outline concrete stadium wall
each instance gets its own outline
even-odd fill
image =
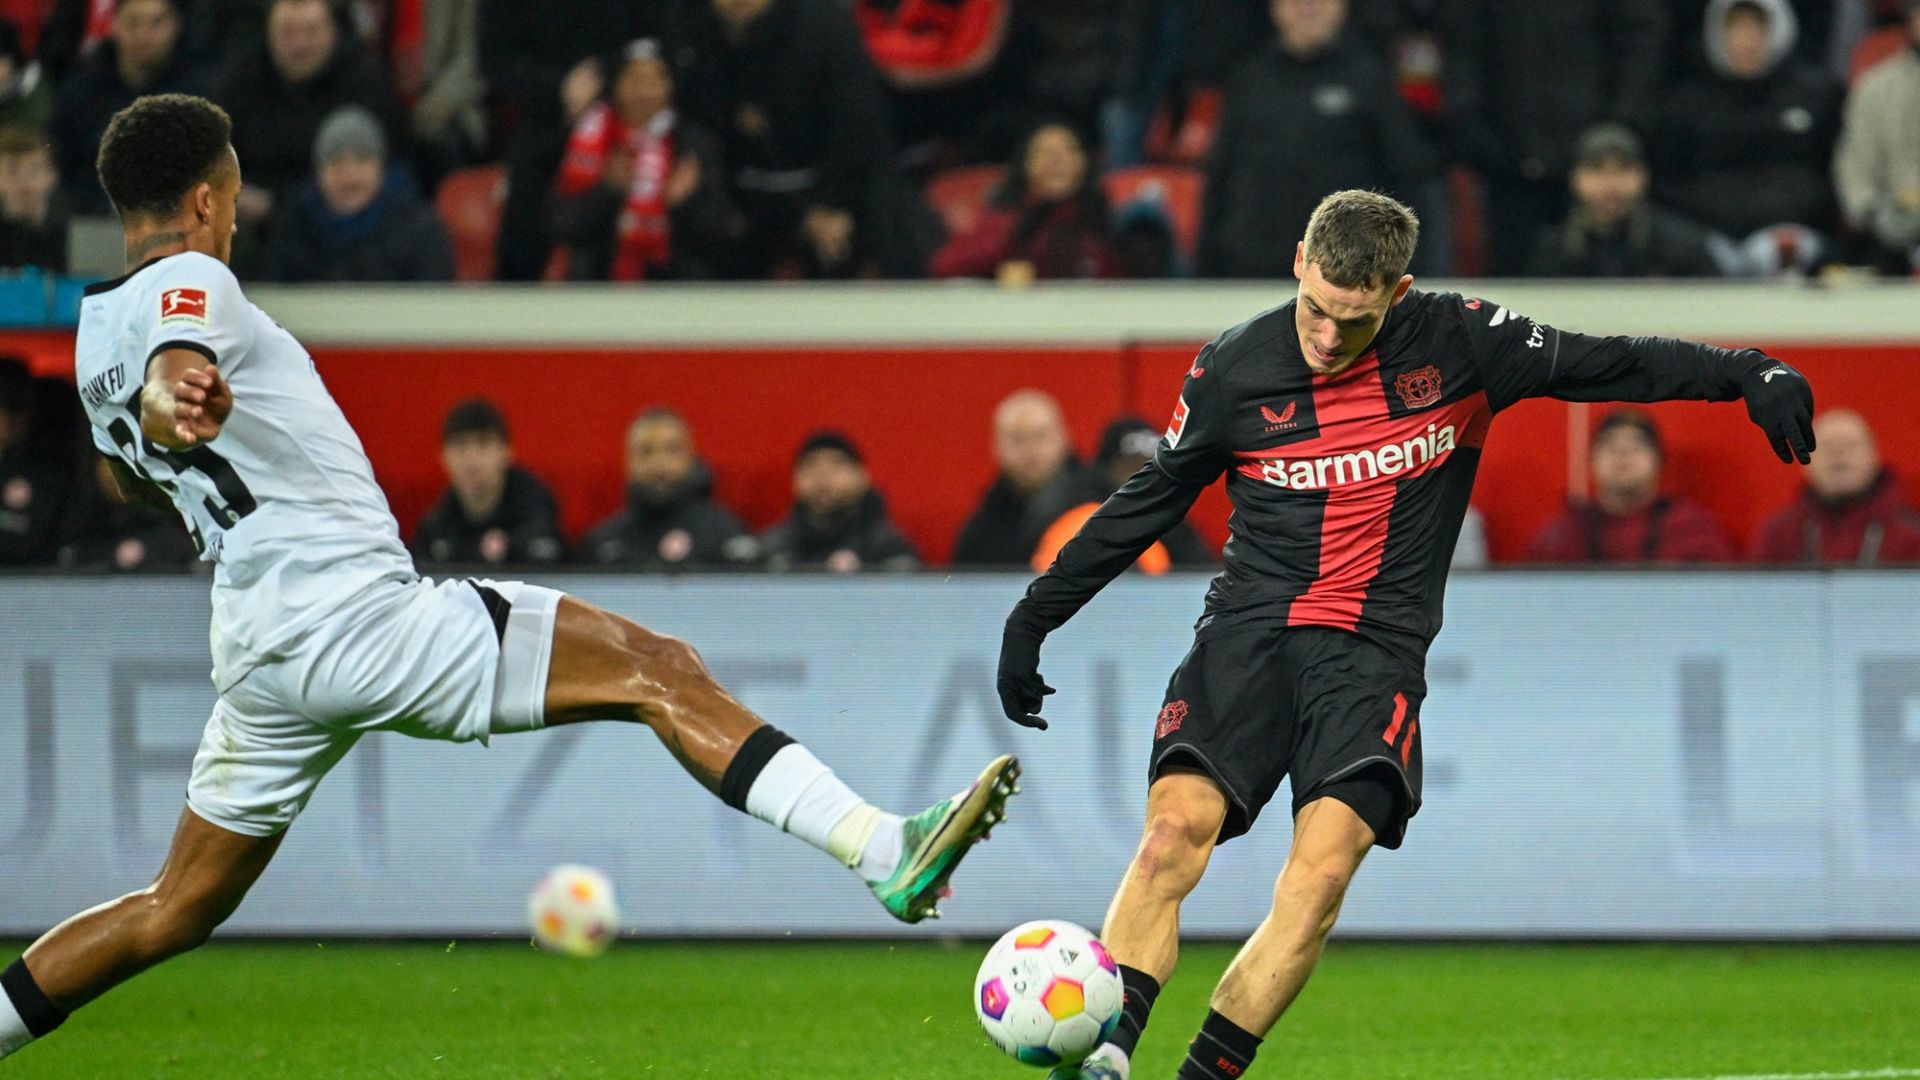
[[[1370,857],[1341,924],[1352,934],[1721,937],[1920,936],[1920,575],[1893,573],[1456,574],[1421,717],[1427,796],[1403,849]],[[1147,749],[1167,676],[1188,646],[1204,583],[1198,576],[1122,579],[1046,646],[1052,731],[1020,730],[1000,717],[991,683],[1000,622],[1025,580],[1009,576],[873,580],[561,576],[551,582],[695,643],[748,705],[799,737],[878,803],[905,810],[962,785],[991,754],[1017,750],[1028,770],[1009,820],[963,869],[939,931],[989,935],[1032,917],[1065,917],[1095,926],[1139,834]],[[644,732],[596,724],[460,747],[379,734],[364,738],[323,787],[232,926],[235,933],[524,935],[523,896],[548,865],[573,859],[604,867],[623,894],[629,930],[644,934],[899,934],[839,866],[712,800]],[[76,910],[149,881],[179,810],[188,765],[213,699],[200,630],[208,614],[204,581],[0,577],[0,934],[33,934]],[[1182,918],[1193,934],[1243,934],[1260,919],[1288,840],[1285,788],[1250,834],[1222,848]]]

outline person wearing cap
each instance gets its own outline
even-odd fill
[[[1572,501],[1563,513],[1536,535],[1523,556],[1526,561],[1548,563],[1716,563],[1732,561],[1733,550],[1722,527],[1705,508],[1680,496],[1661,492],[1663,450],[1653,419],[1638,409],[1622,408],[1607,415],[1594,430],[1590,444],[1590,464],[1593,487],[1592,501]]]
[[[564,556],[557,504],[548,488],[531,472],[514,465],[507,424],[497,406],[487,399],[473,399],[455,406],[443,424],[442,460],[449,479],[449,488],[416,528],[411,547],[420,562],[465,564],[554,563]]]
[[[912,544],[888,518],[885,498],[874,488],[862,453],[845,434],[835,431],[820,431],[806,438],[795,456],[793,477],[794,505],[787,518],[769,529],[761,538],[768,570],[822,570],[839,573],[882,570],[899,571],[918,569],[922,564]]]
[[[1656,142],[1655,192],[1662,202],[1738,242],[1789,224],[1822,235],[1833,231],[1835,206],[1829,168],[1839,123],[1840,87],[1823,68],[1793,52],[1800,26],[1788,0],[1710,0],[1702,32],[1708,70],[1679,86],[1665,101]],[[1817,236],[1806,245],[1808,255],[1820,246]]]
[[[1872,430],[1860,413],[1845,408],[1828,410],[1814,419],[1814,433],[1819,446],[1803,470],[1806,482],[1798,498],[1768,518],[1754,538],[1751,556],[1755,562],[1775,564],[1908,564],[1920,562],[1920,515],[1903,495],[1898,479],[1882,462]]]
[[[111,211],[102,187],[96,182],[95,162],[110,117],[141,96],[173,92],[202,95],[210,85],[206,73],[188,61],[181,46],[183,15],[178,0],[120,0],[112,12],[110,37],[86,56],[58,87],[48,130],[58,154],[63,190],[76,214],[105,214]]]
[[[1111,422],[1103,432],[1096,459],[1096,466],[1110,490],[1118,490],[1153,457],[1162,435],[1162,431],[1137,416],[1122,416]],[[1184,519],[1161,537],[1172,564],[1178,567],[1209,567],[1218,563],[1218,553]]]
[[[269,0],[266,19],[266,41],[257,49],[229,59],[212,96],[232,117],[234,150],[245,165],[240,213],[243,230],[268,218],[282,198],[293,197],[311,173],[316,138],[323,123],[343,106],[357,105],[377,118],[389,149],[404,148],[396,100],[380,64],[343,30],[329,0]]]
[[[629,45],[616,65],[607,98],[590,106],[573,127],[556,183],[553,236],[567,249],[569,280],[707,279],[718,276],[726,247],[745,226],[726,191],[718,139],[703,128],[682,119],[673,105],[673,74],[654,39],[642,39]]]
[[[1862,260],[1895,272],[1920,272],[1920,0],[1906,0],[1907,47],[1864,72],[1855,83],[1845,106],[1845,117],[1833,167],[1843,218],[1863,239]]]
[[[716,569],[749,567],[760,562],[761,543],[738,516],[713,498],[714,474],[696,454],[692,433],[684,418],[668,407],[656,406],[643,411],[628,427],[625,446],[626,496],[622,509],[593,527],[581,542],[582,558],[591,562],[643,570]]]
[[[1653,203],[1648,198],[1649,175],[1642,141],[1628,126],[1605,122],[1584,132],[1575,147],[1575,163],[1568,180],[1574,200],[1566,221],[1541,233],[1529,268],[1532,276],[1569,278],[1680,277],[1718,276],[1705,229]]]
[[[270,282],[429,282],[453,280],[455,273],[452,245],[442,221],[418,193],[408,170],[388,164],[385,137],[375,116],[356,105],[338,109],[320,128],[313,147],[314,178],[281,206],[262,247],[256,277]]]

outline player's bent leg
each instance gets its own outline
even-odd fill
[[[213,824],[184,809],[168,854],[157,879],[146,888],[74,916],[39,938],[0,978],[0,1057],[58,1026],[67,1014],[144,970],[202,944],[237,907],[273,857],[285,832],[267,836],[241,835]]]
[[[1123,985],[1123,1011],[1111,1041],[1098,1048],[1084,1063],[1054,1071],[1059,1080],[1124,1080],[1160,989],[1177,964],[1179,906],[1202,878],[1228,812],[1228,799],[1212,776],[1200,770],[1168,765],[1149,787],[1147,817],[1141,842],[1109,907],[1101,937],[1120,968]]]
[[[602,718],[645,722],[689,773],[725,802],[825,850],[859,873],[888,912],[909,923],[933,916],[951,876],[969,850],[1003,817],[1005,802],[1017,789],[1019,766],[1010,755],[993,760],[969,788],[905,819],[881,811],[861,798],[803,746],[747,709],[715,680],[692,646],[570,597],[561,597],[553,618],[551,657],[545,690],[545,722],[547,726]]]
[[[1272,910],[1233,961],[1213,995],[1210,1012],[1178,1074],[1181,1080],[1219,1080],[1243,1075],[1264,1036],[1298,996],[1316,966],[1350,884],[1375,839],[1375,828],[1343,798],[1321,797],[1305,804],[1296,815],[1293,843],[1277,884]],[[1367,783],[1363,807],[1371,807],[1376,789],[1383,812],[1391,812],[1393,794],[1384,782]]]

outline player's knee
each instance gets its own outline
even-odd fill
[[[624,645],[641,669],[653,672],[670,672],[682,674],[705,673],[704,664],[695,648],[683,639],[652,632],[632,623],[624,623]]]
[[[1323,935],[1328,931],[1358,868],[1357,861],[1335,856],[1307,859],[1291,858],[1282,873],[1277,891],[1276,906],[1296,912],[1308,930]]]
[[[1144,876],[1180,893],[1190,890],[1198,881],[1204,869],[1219,824],[1206,822],[1201,816],[1178,810],[1159,810],[1150,815],[1136,860],[1137,865]]]

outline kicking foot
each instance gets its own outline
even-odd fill
[[[946,894],[947,881],[972,846],[987,836],[991,828],[1004,818],[1007,798],[1018,792],[1019,762],[1009,754],[993,761],[968,789],[902,821],[902,850],[899,865],[892,876],[869,887],[890,913],[905,923],[916,923],[928,917],[938,918],[937,902]]]
[[[1080,1064],[1058,1066],[1049,1075],[1048,1080],[1128,1080],[1129,1072],[1128,1061],[1114,1044],[1104,1044]]]

